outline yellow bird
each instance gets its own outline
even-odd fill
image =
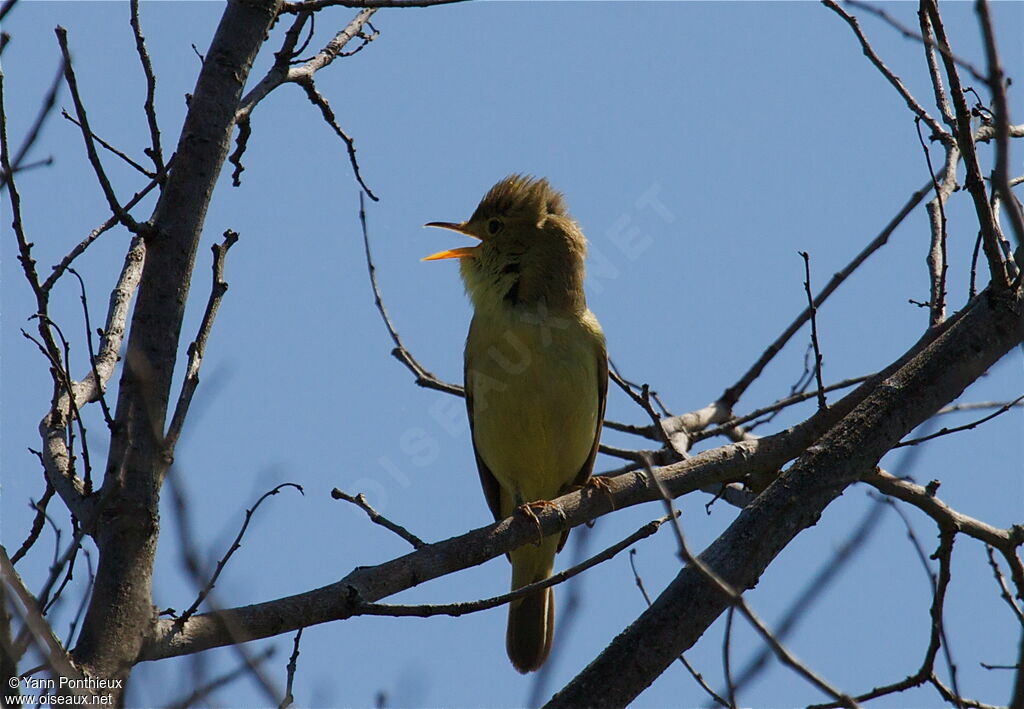
[[[455,258],[475,310],[465,347],[464,374],[467,407],[480,479],[489,506],[496,520],[505,518],[526,504],[553,499],[588,481],[597,453],[606,400],[608,369],[604,336],[597,320],[587,306],[583,287],[586,238],[567,210],[562,196],[543,179],[512,175],[498,182],[484,197],[471,217],[462,223],[432,222],[426,225],[454,230],[480,240],[479,245],[438,252],[423,260]],[[550,652],[554,626],[554,597],[550,587],[510,603],[506,645],[512,663],[522,674],[540,668]],[[512,591],[551,576],[555,555],[564,544],[567,532],[513,550],[509,556],[512,566]]]

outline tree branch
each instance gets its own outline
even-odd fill
[[[907,433],[959,393],[1024,338],[1023,300],[1019,297],[1011,300],[985,292],[974,299],[936,338],[882,381],[854,410],[850,412],[761,494],[699,558],[737,591],[752,588],[774,557],[802,530],[814,524],[825,507]],[[597,658],[549,702],[548,707],[625,706],[664,671],[679,653],[690,647],[729,604],[728,597],[716,591],[704,574],[688,566],[673,580],[652,607],[622,633]]]

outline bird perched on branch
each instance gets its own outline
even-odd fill
[[[423,260],[459,258],[461,275],[475,310],[465,347],[464,374],[467,407],[480,479],[489,507],[497,520],[519,511],[536,518],[530,509],[588,482],[597,453],[606,400],[608,369],[604,336],[597,320],[587,306],[583,287],[586,238],[567,210],[563,197],[544,180],[512,174],[492,187],[468,220],[461,222],[432,222],[426,225],[454,230],[479,240],[478,245],[442,251]],[[554,626],[554,597],[550,586],[510,602],[506,645],[512,663],[522,674],[540,668],[550,652]],[[568,532],[547,536],[511,551],[512,591],[551,576],[555,555],[564,544]]]

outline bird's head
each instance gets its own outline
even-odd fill
[[[586,308],[583,293],[583,262],[586,251],[586,240],[578,226],[568,213],[563,197],[545,180],[512,174],[495,184],[483,198],[470,218],[462,222],[431,222],[425,225],[453,230],[480,240],[478,245],[447,250],[428,256],[424,260],[459,258],[461,274],[475,307],[534,305],[543,301],[550,308],[575,310]]]

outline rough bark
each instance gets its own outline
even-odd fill
[[[874,388],[873,392],[810,448],[749,507],[742,512],[730,527],[700,555],[705,564],[738,591],[753,588],[771,561],[798,533],[815,524],[825,507],[914,428],[955,397],[1012,348],[1024,340],[1024,298],[993,295],[987,291],[976,297],[953,325]],[[696,567],[683,568],[654,604],[548,703],[546,707],[625,707],[660,675],[680,653],[691,647],[730,603]]]
[[[281,0],[233,0],[227,6],[200,73],[177,148],[173,166],[148,226],[146,259],[130,330],[115,419],[116,423],[101,493],[102,503],[94,534],[100,555],[92,598],[74,655],[77,662],[96,675],[111,678],[125,678],[156,621],[151,599],[153,565],[159,527],[159,492],[173,453],[165,448],[163,432],[181,325],[197,248],[210,199],[228,149],[238,103],[251,66],[279,10]]]

